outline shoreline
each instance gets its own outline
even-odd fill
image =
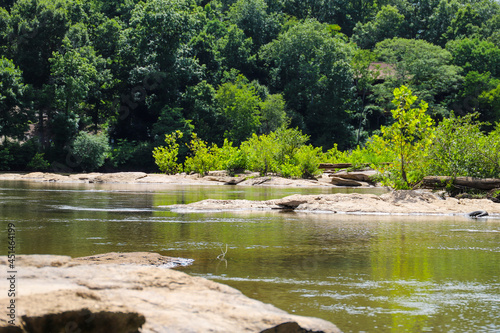
[[[369,174],[361,172],[346,172],[335,174],[336,177],[324,174],[314,179],[290,179],[272,175],[262,176],[255,172],[248,172],[234,176],[230,176],[224,171],[212,171],[202,178],[197,174],[182,174],[172,175],[137,172],[95,173],[87,173],[67,174],[36,172],[24,173],[8,172],[0,173],[0,180],[63,183],[116,184],[148,184],[181,185],[226,185],[249,186],[271,186],[294,187],[314,187],[337,188],[384,188],[369,181]]]

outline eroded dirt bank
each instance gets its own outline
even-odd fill
[[[165,208],[178,212],[201,211],[281,210],[292,210],[302,212],[322,212],[337,213],[360,214],[364,213],[371,214],[425,214],[448,215],[458,215],[480,210],[486,211],[491,215],[500,215],[500,205],[487,199],[469,199],[443,198],[431,192],[409,190],[411,191],[394,191],[379,196],[371,194],[342,194],[294,195],[276,200],[260,201],[238,200],[216,200],[210,199],[184,205],[177,205],[165,206]]]
[[[16,262],[17,270],[16,326],[9,326],[4,315],[0,317],[0,332],[25,332],[20,327],[21,320],[27,332],[202,332],[339,332],[335,325],[321,319],[291,315],[270,305],[248,298],[236,289],[198,277],[192,277],[184,273],[163,267],[166,265],[185,262],[181,259],[164,257],[154,253],[112,253],[103,255],[74,259],[64,256],[33,255],[19,257]],[[0,268],[7,272],[6,257],[0,257]],[[9,304],[10,300],[1,295],[0,304]],[[2,290],[6,290],[7,279],[0,283]]]

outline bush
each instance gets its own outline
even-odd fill
[[[219,148],[214,144],[208,146],[206,142],[197,137],[196,133],[192,133],[192,139],[187,146],[192,151],[192,156],[186,158],[184,166],[186,172],[192,172],[199,173],[202,177],[209,171],[218,169],[220,164],[215,154]]]
[[[109,162],[111,168],[117,170],[153,172],[158,170],[151,152],[154,148],[154,144],[146,141],[129,141],[126,139],[118,139],[117,142],[111,152]]]
[[[11,170],[10,169],[10,164],[13,160],[13,158],[10,153],[8,148],[0,148],[0,170],[5,171]]]
[[[226,170],[230,175],[234,175],[237,171],[244,171],[246,167],[246,157],[243,153],[238,147],[234,147],[232,142],[225,139],[222,147],[216,148],[214,153],[216,154],[217,166],[218,169]]]
[[[449,119],[445,119],[435,128],[434,133],[435,137],[429,149],[429,162],[426,172],[429,175],[435,175],[456,177],[465,176],[482,178],[495,177],[500,177],[500,124],[488,135],[484,134],[480,128],[485,124],[477,121],[478,114],[456,117],[453,114]]]
[[[71,152],[76,159],[81,170],[85,172],[91,172],[96,170],[104,164],[110,150],[107,136],[103,134],[96,135],[81,131],[77,136],[73,142],[71,149]]]
[[[165,136],[165,140],[166,146],[160,147],[155,147],[153,151],[153,155],[156,164],[162,172],[169,174],[175,174],[182,171],[182,166],[176,162],[178,159],[179,145],[176,140],[183,138],[183,133],[180,131],[176,131],[168,135],[167,133]]]
[[[311,145],[304,145],[297,150],[295,154],[294,159],[299,169],[301,179],[302,178],[312,178],[322,173],[323,172],[319,169],[319,165],[323,158],[323,153],[321,147],[316,147],[316,148]]]
[[[28,170],[35,171],[45,171],[49,169],[50,165],[48,161],[44,159],[44,154],[42,153],[36,153],[35,155],[27,165],[26,167]]]
[[[0,149],[7,149],[11,158],[3,161],[6,166],[5,166],[4,170],[12,170],[21,171],[26,170],[27,165],[35,155],[39,147],[37,143],[34,139],[31,139],[22,144],[18,143],[20,142],[6,140]]]

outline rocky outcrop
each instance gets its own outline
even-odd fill
[[[330,176],[331,182],[331,184],[338,186],[357,187],[359,187],[363,185],[361,182],[350,179],[347,179],[339,177],[334,176]]]
[[[205,200],[191,204],[166,206],[169,210],[186,212],[193,211],[231,211],[254,210],[274,210],[281,209],[299,212],[322,212],[356,214],[419,214],[452,215],[466,214],[478,210],[487,210],[491,215],[500,214],[500,205],[486,199],[469,199],[443,198],[430,192],[410,190],[412,191],[394,191],[381,195],[352,193],[348,194],[298,195],[289,196],[281,199],[264,201],[234,200]]]
[[[0,332],[20,332],[21,321],[28,332],[235,332],[339,332],[335,325],[321,319],[291,315],[270,305],[248,298],[236,289],[198,277],[192,277],[184,273],[162,267],[166,257],[155,254],[138,253],[134,254],[113,253],[76,259],[58,256],[21,256],[17,261],[18,280],[17,289],[20,295],[16,298],[17,310],[16,327],[11,326],[0,316]],[[8,304],[8,299],[0,297],[0,304]],[[5,281],[1,281],[0,286],[4,291]],[[4,256],[0,263],[7,263]],[[6,267],[0,266],[5,272]]]

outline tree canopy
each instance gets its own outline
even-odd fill
[[[492,124],[499,121],[500,39],[500,4],[494,0],[391,0],[379,2],[371,0],[350,1],[234,0],[129,0],[125,1],[81,0],[16,0],[0,2],[0,134],[3,140],[29,141],[29,154],[39,153],[50,162],[68,171],[75,139],[90,133],[107,138],[111,145],[104,168],[128,167],[141,170],[157,170],[150,152],[164,144],[165,135],[179,130],[185,134],[179,152],[181,161],[188,154],[187,143],[193,132],[208,143],[221,146],[224,140],[238,144],[258,135],[266,135],[286,126],[302,131],[315,147],[352,149],[394,122],[391,112],[395,107],[391,102],[394,89],[406,85],[418,99],[428,101],[427,114],[438,121],[453,113],[460,115],[478,112],[481,120]]]

